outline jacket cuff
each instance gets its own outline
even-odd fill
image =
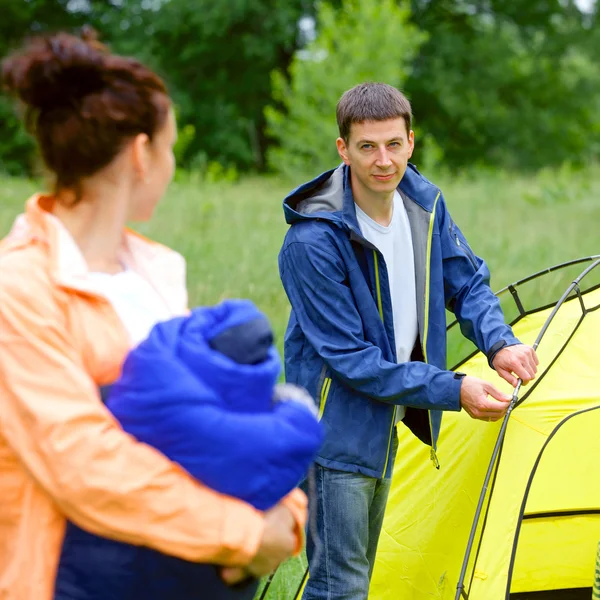
[[[296,548],[294,553],[294,557],[300,554],[304,546],[305,527],[307,522],[308,500],[304,492],[298,488],[296,488],[285,497],[281,503],[289,509],[296,523],[295,534],[296,532]]]
[[[450,372],[452,377],[450,381],[451,390],[450,395],[451,402],[451,406],[449,410],[460,412],[461,408],[460,397],[462,381],[465,375],[459,372]]]
[[[516,338],[512,338],[508,340],[501,340],[492,345],[489,350],[487,354],[488,363],[490,367],[495,370],[493,365],[493,361],[497,353],[504,348],[510,346],[523,344]]]

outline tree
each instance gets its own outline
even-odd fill
[[[188,159],[201,153],[224,164],[233,164],[242,169],[262,168],[266,144],[263,108],[270,100],[270,72],[275,68],[286,69],[295,48],[298,22],[303,10],[303,0],[230,0],[218,2],[211,0],[169,0],[157,12],[152,23],[153,32],[149,40],[153,63],[167,79],[179,109],[181,124],[192,124],[197,134],[185,153]]]
[[[0,13],[3,17],[0,27],[0,54],[17,45],[27,34],[57,30],[75,31],[84,24],[91,24],[100,34],[100,39],[117,52],[134,56],[158,71],[165,78],[177,105],[182,127],[190,125],[196,133],[182,158],[184,164],[201,154],[212,160],[246,169],[263,167],[266,144],[263,108],[270,100],[270,72],[275,68],[286,69],[295,48],[297,22],[303,10],[304,0],[194,0],[72,0],[0,0]],[[5,98],[0,103],[0,169],[15,171],[27,166],[33,145],[24,135],[12,108]]]
[[[443,150],[445,164],[452,168],[481,164],[528,169],[570,161],[584,161],[598,140],[599,127],[600,71],[592,55],[585,50],[585,42],[590,32],[583,27],[584,17],[572,1],[552,0],[439,0],[435,2],[412,0],[412,22],[430,33],[430,39],[421,48],[407,86],[412,98],[416,120]]]
[[[338,9],[324,2],[319,5],[317,16],[319,31],[317,38],[302,51],[295,54],[289,70],[289,81],[281,70],[276,70],[272,76],[273,98],[278,105],[268,107],[265,112],[270,134],[278,144],[269,151],[269,164],[275,170],[297,177],[308,172],[314,173],[333,166],[339,161],[334,143],[338,135],[335,117],[336,104],[344,91],[359,83],[367,81],[380,81],[402,88],[410,71],[411,60],[425,38],[409,21],[410,14],[406,3],[397,4],[394,0],[343,0]]]

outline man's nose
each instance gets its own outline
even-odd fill
[[[376,161],[377,166],[381,168],[386,169],[390,167],[392,163],[388,151],[386,147],[378,148],[378,151]]]

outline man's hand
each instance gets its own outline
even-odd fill
[[[462,407],[472,418],[481,420],[492,421],[496,421],[502,418],[506,412],[510,403],[511,397],[504,394],[498,390],[491,384],[483,380],[473,377],[467,376],[462,379],[460,395],[460,402]]]
[[[523,345],[514,345],[503,348],[499,351],[494,358],[492,363],[497,373],[505,380],[515,388],[517,384],[517,378],[521,379],[525,385],[534,378],[537,372],[537,366],[539,363],[536,353],[532,347]]]
[[[265,512],[265,527],[261,543],[256,554],[250,563],[245,567],[226,567],[221,570],[221,576],[225,583],[232,585],[242,581],[250,576],[261,577],[274,571],[283,561],[292,556],[295,550],[297,541],[296,534],[296,523],[289,509],[282,505],[278,505]]]

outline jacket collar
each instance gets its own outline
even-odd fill
[[[358,225],[350,181],[350,168],[342,164],[336,168],[325,172],[314,179],[294,189],[284,200],[284,213],[288,224],[292,224],[298,221],[317,218],[332,221],[353,231],[358,230]],[[398,191],[405,201],[412,202],[428,212],[432,212],[437,197],[440,191],[437,187],[422,176],[414,165],[409,163],[405,173],[398,187]]]
[[[43,244],[48,250],[50,273],[56,284],[64,288],[94,295],[98,295],[89,278],[89,269],[84,257],[76,243],[68,231],[56,217],[50,212],[53,201],[51,196],[36,194],[27,201],[25,213],[17,217],[6,243],[13,245]],[[123,243],[121,259],[126,267],[137,272],[148,280],[165,302],[173,314],[183,314],[187,309],[187,294],[185,280],[185,262],[182,256],[169,248],[148,239],[129,229],[123,231]]]

